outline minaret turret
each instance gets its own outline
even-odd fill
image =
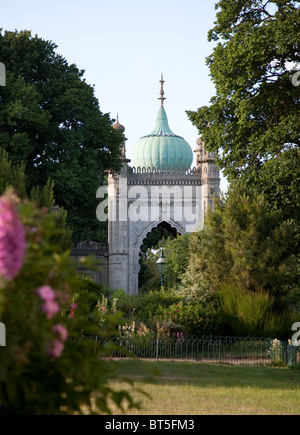
[[[113,128],[117,131],[123,134],[124,140],[121,144],[121,156],[122,160],[125,160],[126,158],[126,150],[125,143],[127,140],[127,139],[124,134],[125,130],[125,127],[119,123],[119,117],[117,113],[117,119],[115,123],[113,124]]]
[[[205,145],[201,137],[196,140],[197,146],[195,150],[196,158],[196,167],[201,174],[202,186],[202,208],[204,215],[208,208],[213,209],[213,197],[219,194],[220,176],[218,167],[216,161],[217,156],[216,152],[210,152],[206,150]]]

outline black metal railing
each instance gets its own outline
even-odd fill
[[[120,337],[110,341],[112,345],[110,349],[107,353],[107,356],[115,358],[124,358],[133,357],[142,359],[196,361],[235,364],[262,364],[285,365],[299,364],[299,355],[298,348],[291,346],[286,342],[275,339],[265,338],[225,337],[217,337],[209,336],[207,337],[195,337],[167,339],[163,338],[146,339],[142,337],[136,338],[129,338]]]

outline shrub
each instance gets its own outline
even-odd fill
[[[142,345],[148,342],[153,336],[153,334],[143,322],[136,322],[135,320],[131,320],[130,323],[126,323],[123,325],[119,325],[117,338],[122,344],[123,339],[128,340],[135,344]]]
[[[66,235],[65,229],[57,224],[55,216],[46,209],[39,209],[37,205],[25,199],[20,201],[16,196],[6,194],[0,201],[5,201],[7,208],[0,211],[0,239],[7,242],[0,246],[0,262],[6,260],[5,268],[0,268],[0,319],[6,326],[6,347],[1,349],[0,382],[0,414],[69,414],[82,411],[82,405],[91,410],[92,393],[97,393],[96,405],[99,411],[110,412],[107,405],[109,396],[120,406],[125,398],[131,407],[134,403],[127,392],[116,393],[108,387],[107,381],[113,374],[113,363],[99,358],[106,349],[102,346],[98,345],[92,340],[82,339],[83,334],[109,335],[119,321],[119,315],[108,317],[103,328],[99,328],[97,310],[91,313],[90,300],[98,296],[82,290],[82,281],[78,277],[77,272],[69,251],[64,251],[58,241],[63,239]],[[26,241],[25,252],[22,236],[22,227]],[[12,261],[6,262],[8,252]],[[18,228],[18,232],[13,232],[12,228]],[[76,295],[76,305],[73,304]]]
[[[149,293],[140,295],[128,295],[121,291],[114,292],[112,297],[118,298],[117,307],[125,313],[125,318],[144,323],[153,333],[157,333],[159,329],[165,335],[170,335],[182,332],[193,335],[217,334],[221,332],[221,326],[220,317],[213,302],[201,302],[183,298],[182,294],[175,290],[163,290],[159,291],[150,291]]]
[[[199,336],[212,334],[217,336],[220,332],[220,323],[217,311],[213,304],[208,304],[185,302],[182,301],[177,304],[172,304],[164,310],[165,319],[177,326],[176,327],[177,331],[175,332],[182,331],[186,333],[184,334]]]
[[[290,330],[293,320],[293,314],[287,313],[277,313],[273,311],[274,303],[274,298],[265,292],[255,292],[242,289],[235,283],[222,283],[219,287],[218,294],[220,306],[224,321],[228,323],[231,333],[240,336],[265,337],[284,337]]]
[[[131,295],[127,294],[124,290],[120,289],[120,290],[115,291],[111,294],[110,298],[115,298],[116,300],[116,305],[118,310],[121,311],[126,319],[136,318],[136,317],[142,308],[142,297],[139,295]]]

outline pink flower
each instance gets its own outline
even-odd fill
[[[64,349],[64,343],[66,340],[68,336],[68,332],[66,328],[62,325],[61,324],[57,324],[52,328],[52,332],[55,334],[56,338],[49,348],[48,351],[48,355],[51,357],[56,358],[60,357]]]
[[[59,305],[55,300],[56,295],[54,291],[50,286],[46,285],[41,287],[40,287],[36,290],[40,298],[45,302],[42,307],[43,311],[45,312],[48,319],[52,319],[59,311],[60,309]]]
[[[55,298],[55,294],[53,289],[49,286],[45,286],[47,285],[40,287],[37,291],[40,298],[45,301],[53,301]]]
[[[44,304],[42,308],[43,310],[46,314],[47,319],[51,319],[59,312],[60,308],[57,302],[56,302],[52,300],[47,300]]]
[[[8,280],[13,280],[18,274],[23,266],[26,250],[26,236],[24,227],[19,217],[14,201],[7,196],[2,196],[0,199],[0,276],[1,276]]]
[[[63,342],[65,342],[68,336],[68,332],[66,328],[62,325],[61,324],[57,324],[52,328],[52,332],[57,336],[57,338]]]
[[[48,355],[51,357],[56,358],[60,357],[64,349],[64,343],[59,340],[55,340],[51,346],[48,351]]]

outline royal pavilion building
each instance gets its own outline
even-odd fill
[[[140,138],[133,148],[131,160],[126,157],[126,147],[125,128],[117,120],[113,127],[122,133],[124,138],[122,145],[122,168],[120,174],[110,174],[108,181],[108,242],[109,246],[108,275],[108,285],[113,290],[123,288],[128,294],[138,294],[138,287],[139,265],[141,246],[148,234],[159,226],[162,226],[175,234],[189,233],[200,230],[203,226],[204,215],[208,207],[213,207],[213,197],[219,193],[220,179],[219,171],[216,162],[216,153],[207,152],[200,137],[196,142],[197,146],[194,152],[185,139],[171,130],[164,105],[163,77],[161,77],[160,84],[159,108],[154,128],[150,133]],[[195,163],[193,167],[194,155]]]

